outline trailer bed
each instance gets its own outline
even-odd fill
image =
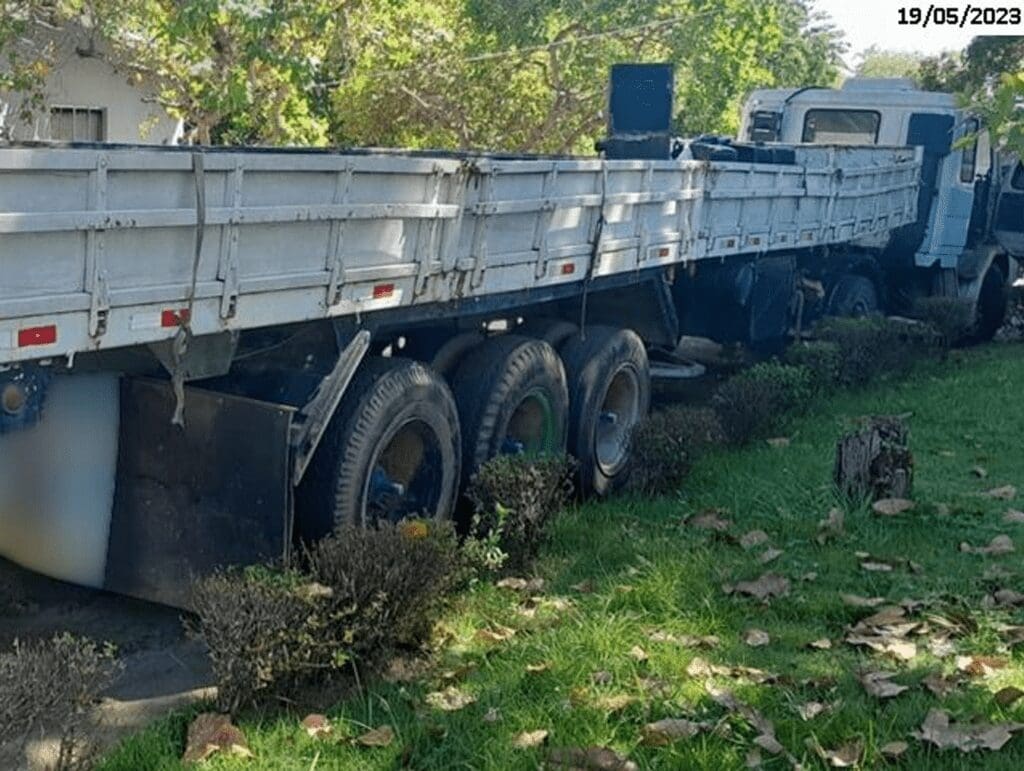
[[[818,146],[796,146],[793,164],[686,161],[647,161],[331,152],[289,152],[99,146],[65,148],[12,146],[0,148],[0,365],[169,340],[186,318],[195,336],[482,297],[512,298],[526,290],[569,286],[681,263],[858,241],[883,246],[892,230],[915,221],[921,162],[920,148]]]

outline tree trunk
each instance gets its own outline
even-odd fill
[[[856,499],[908,498],[911,493],[913,458],[908,446],[909,430],[903,418],[892,416],[878,416],[866,419],[863,429],[845,436],[837,443],[834,480],[838,488],[845,496]]]

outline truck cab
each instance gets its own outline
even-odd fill
[[[978,302],[979,322],[994,326],[1005,311],[1005,290],[995,291],[996,282],[1004,289],[1017,271],[1015,260],[1024,256],[1024,173],[1017,159],[995,150],[978,118],[961,109],[953,95],[919,90],[909,79],[852,78],[838,88],[769,89],[752,92],[744,107],[739,137],[741,141],[855,145],[921,145],[924,153],[916,223],[903,229],[880,257],[881,268],[898,291],[889,292],[890,297],[905,297],[937,292],[966,297]],[[1021,189],[1012,187],[1015,176]]]

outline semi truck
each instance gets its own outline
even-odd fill
[[[608,135],[599,157],[354,150],[11,144],[0,148],[0,555],[54,578],[183,606],[192,580],[223,566],[289,558],[299,543],[324,537],[339,525],[453,516],[474,470],[498,453],[569,452],[578,460],[581,495],[605,496],[623,485],[630,468],[629,436],[650,404],[650,360],[673,348],[684,332],[771,349],[821,316],[898,311],[920,295],[963,296],[977,307],[979,336],[991,334],[1005,308],[1006,286],[1024,249],[1024,171],[984,142],[984,131],[946,95],[919,92],[900,82],[850,82],[845,88],[755,92],[745,107],[740,138],[677,139],[671,132],[673,73],[666,65],[621,65],[612,70]]]

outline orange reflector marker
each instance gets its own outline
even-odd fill
[[[391,282],[386,284],[381,284],[373,286],[372,299],[382,299],[391,297],[394,293],[395,285]]]
[[[18,331],[18,347],[27,347],[43,345],[50,345],[56,343],[57,339],[57,329],[55,325],[42,326],[22,329]]]
[[[161,312],[161,327],[166,328],[178,327],[186,323],[190,318],[189,309],[182,309],[178,311],[169,309]]]
[[[575,270],[575,263],[566,263],[561,266],[560,271],[562,275],[570,275],[574,274]]]
[[[659,258],[664,258],[670,256],[670,249],[667,247],[663,247],[659,249],[658,254]]]

